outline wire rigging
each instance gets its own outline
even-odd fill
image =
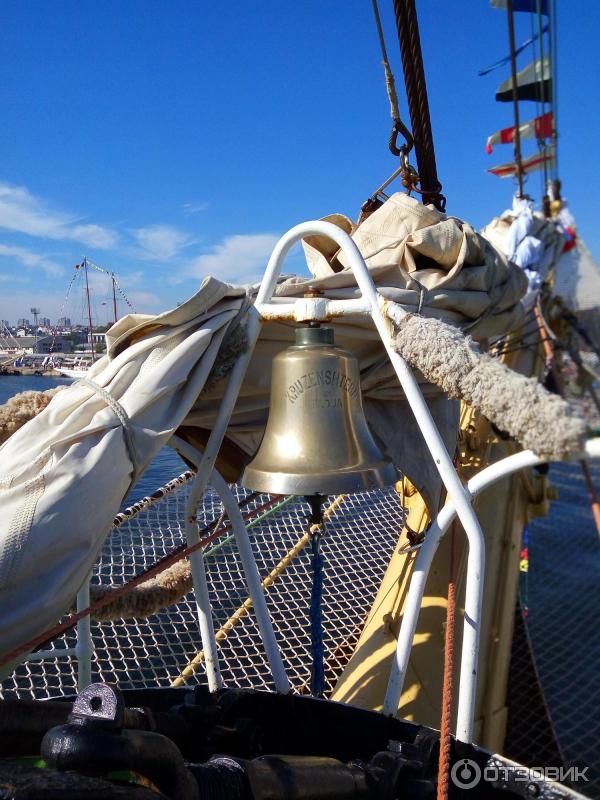
[[[446,199],[441,192],[442,186],[438,179],[425,76],[416,8],[414,0],[394,0],[394,10],[402,60],[410,116],[421,189],[424,203],[431,203],[440,211],[445,211]]]

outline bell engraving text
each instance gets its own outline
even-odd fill
[[[290,384],[286,391],[286,396],[289,402],[293,404],[308,391],[316,387],[324,386],[322,387],[338,388],[344,391],[353,398],[357,398],[359,389],[357,383],[347,375],[342,373],[337,370],[327,369],[306,373]]]

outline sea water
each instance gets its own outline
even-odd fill
[[[123,507],[129,505],[139,499],[150,494],[166,482],[180,474],[188,468],[173,448],[165,447],[157,455],[149,467],[124,500]],[[43,391],[59,385],[69,385],[73,383],[72,379],[43,376],[0,375],[0,404],[4,403],[11,397],[18,393],[26,391]],[[2,466],[0,462],[0,475],[2,472]]]

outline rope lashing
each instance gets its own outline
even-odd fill
[[[390,114],[395,127],[396,123],[400,121],[399,106],[394,76],[390,66],[385,41],[378,5],[378,0],[372,0],[373,7],[378,34],[382,56],[382,61],[384,68],[386,83],[386,87],[390,104]]]
[[[310,613],[311,643],[312,666],[311,675],[311,694],[316,697],[323,697],[325,689],[324,656],[322,604],[323,590],[323,573],[324,561],[320,549],[322,534],[322,525],[321,529],[311,533],[311,546],[312,554],[311,563],[313,575],[312,579]]]
[[[381,189],[375,191],[363,206],[362,211],[367,215],[377,208],[381,203],[379,193],[399,174],[402,178],[402,183],[409,195],[414,191],[419,191],[416,187],[419,180],[418,172],[408,163],[408,156],[414,145],[414,140],[410,131],[400,118],[399,105],[394,76],[389,61],[378,5],[378,0],[372,0],[375,19],[381,51],[386,83],[386,88],[390,105],[390,114],[393,122],[388,144],[390,152],[395,156],[401,156],[401,166],[384,185]],[[398,147],[398,138],[401,134],[404,138],[406,143]]]

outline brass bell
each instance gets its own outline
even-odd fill
[[[358,363],[353,354],[335,345],[333,327],[303,327],[296,329],[296,343],[278,354],[273,361],[270,409],[267,425],[259,450],[242,475],[241,484],[248,488],[267,493],[301,495],[352,493],[392,484],[397,480],[395,466],[384,457],[373,439],[365,418],[362,404]]]

